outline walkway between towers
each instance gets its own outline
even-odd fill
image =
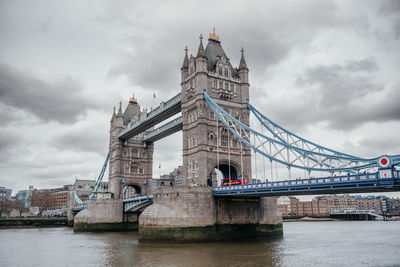
[[[161,122],[180,112],[181,110],[181,93],[177,94],[177,95],[165,102],[161,102],[159,106],[154,109],[146,114],[145,118],[129,123],[126,128],[122,129],[118,137],[118,138],[122,140],[126,140],[131,138],[139,134]],[[181,117],[162,126],[147,134],[144,139],[145,142],[153,142],[181,130],[182,128],[182,119]]]

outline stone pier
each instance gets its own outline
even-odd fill
[[[82,210],[75,216],[74,221],[74,231],[78,232],[81,231],[90,231],[94,232],[99,231],[122,231],[137,230],[138,228],[137,218],[127,218],[124,221],[123,210],[123,205],[122,200],[105,199],[101,200],[86,200],[86,209]]]
[[[154,193],[154,204],[146,209],[139,218],[139,232],[141,241],[163,241],[186,242],[213,241],[261,237],[268,237],[282,234],[282,219],[277,207],[275,198],[233,199],[218,199],[212,197],[212,189],[209,187],[181,187],[164,189]]]

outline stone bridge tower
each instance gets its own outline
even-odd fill
[[[123,193],[132,195],[137,194],[149,194],[150,184],[152,177],[153,152],[154,148],[153,144],[145,145],[142,141],[144,132],[126,141],[118,140],[118,135],[122,128],[126,127],[128,123],[139,119],[146,114],[145,110],[141,111],[140,106],[135,98],[131,97],[129,102],[124,112],[122,112],[121,102],[117,115],[114,110],[110,123],[110,137],[109,150],[110,154],[109,165],[109,184],[110,190],[113,194],[115,199],[119,199],[123,198]],[[128,186],[127,190],[124,188]]]
[[[204,37],[200,36],[200,43],[196,57],[188,56],[186,47],[185,55],[181,70],[182,115],[183,119],[183,148],[184,184],[188,186],[195,186],[216,185],[216,173],[220,172],[224,178],[230,178],[245,177],[251,179],[251,150],[245,146],[225,128],[221,122],[217,122],[217,118],[202,96],[205,89],[208,95],[213,98],[215,102],[244,124],[249,125],[249,111],[245,103],[249,98],[249,91],[248,70],[242,48],[239,68],[234,68],[222,47],[219,38],[214,31],[209,37],[205,50],[202,41]]]

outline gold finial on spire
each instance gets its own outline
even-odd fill
[[[219,42],[220,40],[219,41],[219,36],[216,35],[215,31],[215,27],[213,27],[213,33],[211,34],[210,32],[209,37],[209,39],[214,40]]]
[[[130,98],[129,103],[133,103],[137,104],[137,100],[134,96],[134,93],[133,96]]]

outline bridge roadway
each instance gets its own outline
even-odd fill
[[[364,193],[375,192],[396,191],[400,191],[400,184],[399,171],[393,170],[389,178],[387,174],[386,176],[379,172],[373,173],[349,175],[318,178],[279,181],[253,184],[226,186],[213,187],[213,196],[218,197],[233,197],[238,198],[242,197],[283,196],[306,195],[337,194],[335,193]]]
[[[161,102],[159,106],[154,109],[146,114],[145,118],[129,123],[126,128],[122,129],[118,137],[118,138],[122,140],[126,140],[131,138],[137,135],[159,123],[176,114],[181,111],[181,93],[177,94],[177,95],[165,102]]]

